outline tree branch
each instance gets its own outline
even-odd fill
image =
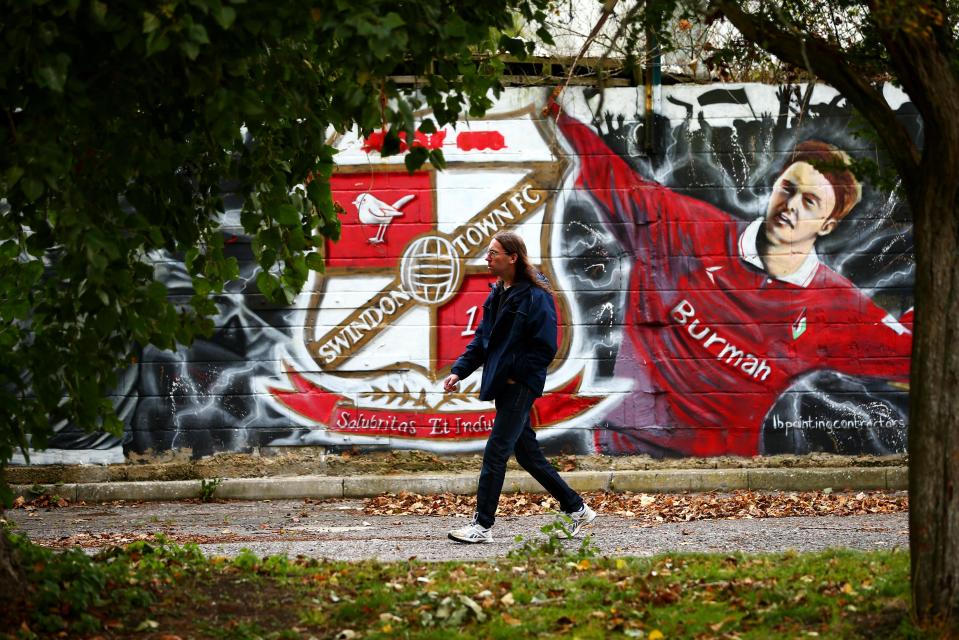
[[[959,149],[959,127],[956,120],[956,98],[959,94],[959,83],[948,50],[948,37],[942,33],[947,27],[944,13],[917,5],[907,6],[882,0],[874,0],[869,3],[881,40],[889,52],[892,65],[901,83],[922,116],[928,130],[937,132],[938,140],[926,142],[935,144],[941,142]],[[951,160],[959,163],[959,157]],[[953,99],[943,99],[948,95]]]
[[[712,0],[711,8],[728,19],[745,37],[781,59],[798,67],[807,68],[818,77],[841,92],[879,133],[888,154],[906,185],[917,185],[920,167],[920,152],[885,100],[881,92],[872,86],[866,78],[848,63],[841,52],[819,39],[804,33],[802,38],[784,29],[778,23],[742,10],[737,0]]]

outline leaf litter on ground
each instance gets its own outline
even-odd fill
[[[636,519],[647,525],[714,519],[741,519],[807,516],[843,516],[908,512],[908,497],[906,492],[873,491],[853,493],[827,491],[773,492],[740,490],[729,493],[656,494],[623,492],[588,492],[583,494],[584,500],[594,509],[603,514]],[[369,515],[469,516],[475,511],[476,497],[448,493],[431,495],[402,492],[398,494],[386,494],[366,499],[362,510]],[[543,515],[557,512],[560,505],[549,495],[519,493],[501,495],[497,514],[502,516]]]

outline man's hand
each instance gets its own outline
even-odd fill
[[[443,381],[443,387],[446,392],[451,392],[456,391],[460,378],[455,374],[451,374]]]

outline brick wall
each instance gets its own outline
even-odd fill
[[[709,85],[665,87],[657,93],[653,117],[643,116],[643,89],[568,90],[562,95],[563,119],[542,117],[548,89],[509,89],[486,118],[445,128],[413,144],[443,149],[449,167],[407,174],[402,157],[380,158],[380,137],[340,136],[332,191],[344,210],[342,240],[327,246],[325,274],[314,274],[291,308],[272,306],[256,293],[254,264],[235,209],[228,212],[222,229],[244,275],[221,298],[216,334],[174,354],[146,347],[115,395],[127,428],[123,440],[64,429],[50,445],[66,461],[121,461],[124,452],[188,449],[197,455],[267,446],[327,445],[366,448],[414,448],[447,453],[480,451],[492,421],[492,405],[477,401],[478,373],[465,380],[458,395],[442,394],[439,382],[476,331],[490,280],[483,258],[493,232],[514,229],[525,239],[531,258],[556,289],[560,345],[532,419],[549,451],[696,456],[825,452],[882,454],[905,451],[913,264],[910,214],[894,195],[863,182],[861,201],[841,220],[814,217],[837,194],[829,175],[842,167],[810,164],[790,172],[796,142],[821,139],[855,158],[879,158],[872,143],[854,136],[854,116],[833,90],[817,85],[803,111],[804,87]],[[167,255],[157,264],[174,297],[190,294],[182,264]],[[890,89],[888,99],[916,129],[918,120],[904,96]]]

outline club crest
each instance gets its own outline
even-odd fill
[[[374,444],[389,439],[405,439],[411,447],[443,451],[479,449],[493,425],[493,405],[478,401],[479,372],[462,383],[459,393],[443,394],[440,383],[477,330],[491,280],[484,258],[491,237],[500,230],[515,230],[525,239],[532,263],[550,279],[556,290],[559,350],[549,370],[544,397],[536,403],[531,421],[542,437],[572,425],[585,426],[611,402],[610,394],[587,388],[592,376],[588,347],[576,334],[576,308],[567,297],[572,286],[559,259],[563,212],[563,184],[571,175],[550,131],[532,107],[449,126],[430,135],[418,135],[413,145],[442,149],[448,165],[444,172],[428,167],[409,175],[401,155],[381,158],[382,133],[363,139],[351,133],[334,140],[338,171],[330,178],[334,198],[343,208],[341,240],[325,245],[325,273],[315,273],[297,302],[302,309],[293,347],[278,350],[278,375],[261,383],[274,405],[312,432],[302,441],[329,444]]]

